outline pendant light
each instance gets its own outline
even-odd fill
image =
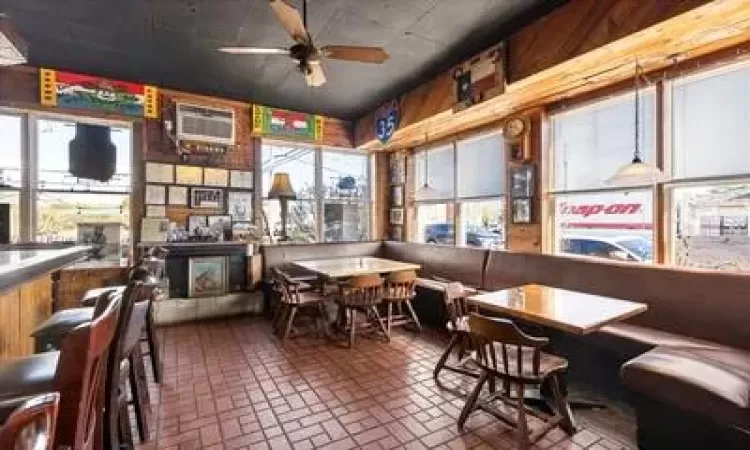
[[[635,97],[634,101],[635,107],[635,142],[633,158],[631,162],[619,168],[612,177],[605,181],[606,184],[614,186],[625,186],[650,185],[666,181],[667,178],[660,168],[643,161],[640,146],[640,116],[639,112],[640,108],[640,82],[643,69],[636,58],[635,79]]]
[[[426,150],[425,152],[424,177],[424,182],[422,186],[417,190],[416,195],[418,199],[429,199],[437,197],[437,190],[433,188],[429,185],[429,171],[428,173],[429,165],[429,150]],[[429,134],[425,133],[425,143],[429,142],[428,141],[428,135]]]

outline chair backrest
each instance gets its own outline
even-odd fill
[[[271,270],[271,278],[274,289],[279,296],[280,301],[287,303],[299,303],[299,299],[298,284],[286,273],[277,267],[273,267]]]
[[[416,272],[412,270],[394,272],[387,275],[385,282],[385,296],[391,299],[410,299],[414,297],[416,293],[415,290],[416,283],[418,278]]]
[[[108,352],[116,332],[122,301],[122,295],[110,290],[98,301],[92,321],[78,326],[66,335],[62,342],[60,360],[56,374],[56,387],[61,394],[60,412],[56,428],[56,447],[67,446],[77,450],[90,450],[98,447],[101,442],[103,395]]]
[[[443,295],[443,299],[447,314],[454,330],[458,330],[458,319],[471,313],[476,309],[471,307],[467,300],[467,293],[465,288],[462,283],[457,282],[453,282],[446,285]]]
[[[473,313],[469,317],[469,328],[476,352],[477,362],[486,368],[508,376],[518,381],[526,381],[533,382],[538,381],[540,370],[540,364],[541,348],[549,343],[548,339],[528,335],[521,330],[511,320],[500,318],[492,318]],[[524,353],[531,353],[530,362],[524,357]],[[529,372],[526,365],[531,365]],[[496,354],[499,347],[500,355]],[[526,375],[531,373],[531,377]]]
[[[58,412],[59,400],[60,395],[56,392],[35,396],[25,401],[12,413],[0,428],[0,449],[7,450],[53,450],[55,429]]]
[[[341,287],[341,300],[345,305],[365,306],[374,305],[381,302],[383,298],[383,279],[376,273],[371,275],[365,275],[355,276],[349,279],[347,283]]]

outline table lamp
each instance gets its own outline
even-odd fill
[[[288,173],[279,172],[274,174],[272,185],[268,193],[268,199],[278,199],[280,203],[282,227],[282,234],[279,241],[288,241],[287,230],[287,223],[288,201],[296,199],[296,194],[291,184]]]

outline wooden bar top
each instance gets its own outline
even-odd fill
[[[4,292],[46,273],[58,270],[81,259],[90,250],[90,246],[74,246],[54,249],[50,248],[24,249],[0,250],[0,292]]]
[[[325,259],[301,261],[295,261],[294,264],[305,269],[330,278],[345,278],[358,275],[379,274],[401,271],[412,270],[417,270],[421,267],[418,264],[408,263],[373,257],[346,257],[348,258]]]
[[[483,309],[503,315],[581,335],[596,331],[608,324],[624,320],[646,311],[647,305],[630,301],[594,295],[534,284],[468,297],[469,301]]]

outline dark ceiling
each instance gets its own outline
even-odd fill
[[[273,17],[267,0],[0,0],[0,12],[10,15],[30,45],[29,64],[85,73],[235,99],[253,101],[273,106],[351,119],[359,117],[380,104],[498,41],[513,31],[550,11],[565,0],[309,0],[309,28],[316,44],[382,45],[390,54],[390,60],[382,66],[326,60],[324,64],[329,83],[318,89],[308,88],[290,60],[282,56],[238,56],[219,53],[215,48],[228,45],[287,46],[292,41]],[[299,7],[301,0],[287,0],[291,5]]]

